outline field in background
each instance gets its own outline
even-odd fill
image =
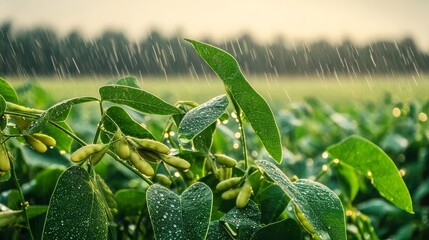
[[[414,99],[429,100],[429,76],[372,77],[357,77],[345,76],[320,78],[316,76],[312,77],[301,77],[293,76],[269,79],[264,76],[253,76],[248,78],[257,91],[265,97],[271,106],[281,108],[289,106],[292,102],[296,102],[308,97],[316,97],[334,106],[361,104],[363,102],[382,100],[387,91],[399,100],[406,101]],[[222,82],[215,76],[201,77],[197,79],[190,77],[177,77],[168,78],[152,77],[138,78],[140,85],[143,89],[172,103],[181,100],[193,100],[201,103],[213,97],[224,93]],[[97,96],[97,88],[115,78],[107,77],[78,77],[70,79],[62,79],[51,77],[41,77],[25,78],[12,77],[7,78],[16,87],[30,81],[40,85],[58,99],[64,99],[79,96]]]

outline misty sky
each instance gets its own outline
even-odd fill
[[[155,0],[150,1],[140,0],[28,0],[0,0],[0,23],[8,20],[12,22],[15,29],[46,25],[56,29],[59,33],[64,34],[72,30],[79,30],[90,37],[96,36],[109,28],[122,31],[132,38],[141,39],[152,29],[157,29],[170,36],[180,31],[183,36],[196,39],[204,37],[211,37],[217,40],[223,40],[238,36],[243,33],[249,33],[259,41],[268,41],[280,36],[287,40],[299,40],[312,41],[320,39],[325,39],[335,43],[345,39],[363,43],[381,39],[400,40],[406,37],[413,37],[422,49],[429,51],[429,0],[268,0],[263,1],[223,0],[212,1],[198,0],[183,0],[177,1]]]

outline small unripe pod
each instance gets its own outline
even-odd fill
[[[136,151],[132,151],[129,158],[130,162],[143,174],[149,176],[153,176],[154,174],[154,170],[151,165],[142,158],[141,157]]]
[[[94,154],[104,150],[104,149],[108,147],[108,145],[106,144],[89,144],[78,149],[73,153],[72,154],[70,158],[72,162],[79,162]]]
[[[52,147],[56,145],[56,140],[50,136],[49,136],[45,134],[39,133],[35,133],[30,135],[40,141],[47,146]]]
[[[229,168],[232,168],[236,166],[237,162],[236,160],[230,157],[223,154],[215,154],[216,159],[220,164],[225,166]]]
[[[185,160],[178,157],[173,156],[169,155],[160,154],[161,157],[164,162],[174,167],[181,169],[187,169],[191,166],[189,162]]]
[[[10,161],[8,155],[7,151],[3,144],[0,144],[0,172],[5,172],[11,169]]]
[[[238,208],[242,208],[246,207],[250,198],[252,191],[252,187],[249,181],[245,181],[244,185],[242,186],[240,191],[238,194],[236,201],[236,207]]]
[[[235,177],[225,180],[222,181],[217,184],[216,189],[216,190],[221,191],[225,191],[237,185],[242,181],[242,177]]]
[[[39,140],[35,138],[31,135],[25,135],[24,138],[27,143],[35,150],[38,152],[43,153],[47,151],[47,146]]]
[[[221,198],[224,200],[230,200],[236,198],[241,190],[241,188],[232,188],[227,191],[223,193],[222,192]]]
[[[164,186],[169,187],[172,183],[172,181],[166,176],[162,174],[156,174],[154,180]]]
[[[312,235],[316,233],[315,229],[313,227],[308,221],[300,209],[295,205],[295,213],[299,221],[304,228],[305,229]]]
[[[168,154],[170,153],[170,149],[167,146],[160,142],[150,139],[132,139],[141,147],[147,149],[163,154]]]

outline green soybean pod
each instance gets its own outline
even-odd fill
[[[232,177],[232,178],[225,180],[222,181],[217,184],[216,189],[216,190],[221,191],[225,191],[237,185],[242,181],[242,177]]]
[[[38,140],[47,146],[52,147],[56,145],[56,140],[50,136],[45,134],[39,133],[33,133],[35,134],[31,134],[31,136]]]
[[[126,140],[127,139],[120,139],[113,143],[113,147],[114,151],[118,156],[120,158],[125,160],[129,158],[131,153],[130,147],[129,146]]]
[[[221,198],[224,200],[230,200],[236,198],[241,190],[241,188],[233,188],[228,190],[223,193],[222,192]]]
[[[226,155],[222,154],[214,154],[216,158],[216,159],[220,164],[225,166],[229,168],[232,168],[236,166],[237,162],[236,160]]]
[[[241,188],[236,200],[236,207],[238,208],[242,208],[246,207],[250,198],[252,191],[252,187],[249,181],[245,181],[244,185]]]
[[[47,151],[47,147],[44,143],[39,140],[35,138],[31,135],[25,135],[24,138],[27,143],[35,150],[38,152],[43,153]]]
[[[172,183],[172,181],[166,176],[162,174],[156,174],[154,180],[162,185],[166,187],[170,187],[170,186]]]
[[[137,143],[140,147],[154,151],[158,153],[164,154],[168,154],[170,153],[170,149],[165,145],[162,143],[161,142],[150,139],[136,139],[136,138],[132,140]]]
[[[317,236],[315,229],[313,227],[308,221],[300,209],[295,205],[294,210],[295,208],[295,213],[299,221],[306,231],[310,233],[313,237],[313,235]]]
[[[142,149],[139,149],[138,151],[141,156],[146,160],[152,162],[157,162],[161,160],[161,158],[159,154],[151,151],[146,151]]]
[[[8,155],[7,150],[2,143],[1,145],[0,143],[0,172],[5,172],[11,169],[10,161]]]
[[[154,170],[151,165],[142,158],[141,157],[136,151],[132,151],[129,158],[130,162],[137,168],[137,170],[143,174],[149,176],[153,176],[154,174]]]
[[[104,150],[108,145],[106,144],[89,144],[87,145],[82,147],[78,149],[74,152],[71,155],[70,159],[74,162],[79,162],[94,154]]]
[[[105,149],[99,152],[95,153],[92,155],[91,155],[89,160],[92,165],[96,165],[103,157],[106,153],[108,149],[107,146]]]
[[[161,159],[166,163],[174,167],[181,169],[186,169],[190,168],[190,163],[187,161],[178,157],[172,156],[170,155],[160,154]]]

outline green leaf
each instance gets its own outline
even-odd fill
[[[114,85],[107,85],[109,86],[104,86],[99,89],[99,93],[103,101],[108,101],[113,102],[119,104],[123,104],[141,112],[162,115],[167,115],[180,114],[181,112],[179,109],[155,96],[147,92],[133,87]]]
[[[281,187],[276,184],[270,184],[259,191],[256,196],[256,200],[262,213],[262,222],[266,224],[273,222],[280,216],[287,206],[289,198],[288,197],[281,188]]]
[[[73,140],[70,136],[61,130],[56,127],[52,125],[48,124],[43,128],[42,133],[46,134],[49,136],[53,137],[56,141],[57,144],[54,146],[59,150],[63,150],[67,152],[70,152],[71,148],[71,143],[72,145]],[[59,125],[70,132],[74,132],[73,131],[69,125],[65,122],[57,122],[58,126]]]
[[[65,168],[64,166],[56,165],[52,165],[44,169],[36,175],[34,179],[30,182],[28,191],[33,195],[37,197],[43,198],[47,196],[51,196],[52,192],[54,191],[57,180],[63,172],[64,172]]]
[[[146,198],[154,232],[155,238],[160,239],[205,239],[207,234],[211,215],[213,198],[212,193],[209,187],[203,183],[197,182],[186,189],[181,196],[162,186],[157,184],[151,186],[147,191]]]
[[[334,192],[325,186],[319,183],[307,180],[299,180],[295,182],[291,182],[283,172],[277,167],[274,164],[264,160],[258,160],[255,163],[262,168],[266,175],[281,187],[285,193],[298,208],[302,212],[304,217],[313,228],[315,232],[310,234],[315,234],[321,239],[346,239],[345,217],[343,207],[339,198]]]
[[[72,166],[65,171],[60,177],[50,201],[43,232],[43,239],[107,239],[108,226],[108,222],[105,210],[90,181],[90,176],[83,168],[76,166]]]
[[[192,44],[197,52],[206,62],[223,81],[227,92],[232,101],[237,103],[239,107],[244,113],[247,119],[271,156],[280,163],[282,159],[282,148],[280,138],[280,134],[272,112],[269,106],[262,96],[257,93],[243,75],[237,62],[230,54],[220,49],[204,43],[192,40],[185,39]]]
[[[34,150],[27,145],[24,145],[20,146],[21,153],[24,160],[29,166],[34,167],[48,167],[54,165],[58,165],[69,166],[71,165],[71,161],[65,155],[60,153],[58,150],[54,149],[48,149],[48,151],[44,153],[40,153]]]
[[[116,81],[114,84],[117,85],[130,86],[128,87],[140,88],[137,82],[137,80],[136,78],[131,76],[126,76],[128,77],[124,77],[117,80]]]
[[[98,99],[93,97],[77,97],[79,98],[74,98],[60,102],[51,107],[41,114],[40,118],[34,120],[30,126],[26,131],[26,134],[29,134],[41,131],[46,125],[49,121],[53,121],[57,122],[65,120],[69,114],[70,110],[73,105],[94,101],[98,101]]]
[[[138,138],[146,138],[155,139],[151,132],[143,126],[137,122],[132,119],[129,115],[123,108],[117,106],[113,106],[106,110],[107,119],[104,122],[104,127],[109,131],[114,132],[117,130],[117,126],[119,126],[121,130],[125,135],[132,136]]]
[[[356,173],[354,168],[346,164],[340,163],[334,165],[334,169],[338,172],[338,177],[340,185],[343,191],[342,192],[347,198],[349,202],[352,202],[355,198],[359,190],[359,179]]]
[[[249,201],[248,205],[244,208],[239,209],[235,207],[225,214],[221,219],[211,222],[208,237],[207,239],[211,240],[228,239],[247,240],[251,238],[256,232],[260,227],[261,213],[257,206],[253,201]]]
[[[14,89],[4,78],[0,77],[0,94],[6,101],[18,104],[18,97]]]
[[[186,113],[180,123],[178,131],[179,135],[179,140],[184,142],[188,142],[207,128],[217,120],[225,111],[229,103],[226,95],[220,95],[202,104]]]
[[[127,216],[135,216],[139,215],[146,203],[146,193],[142,191],[133,189],[122,189],[115,193],[115,197],[117,204],[119,213],[121,213]]]
[[[0,95],[0,115],[1,117],[6,109],[7,104],[6,106],[6,100],[4,99],[2,95]]]
[[[212,145],[213,139],[213,135],[216,129],[216,123],[212,123],[210,126],[194,137],[192,141],[195,149],[200,152],[205,153],[209,153]]]
[[[370,141],[358,136],[351,136],[337,144],[330,146],[327,150],[331,157],[338,159],[342,163],[347,164],[354,168],[371,180],[371,182],[381,195],[382,196],[400,208],[410,213],[413,213],[412,201],[408,190],[397,168],[394,163],[384,151]]]
[[[289,219],[285,219],[274,223],[268,224],[260,228],[256,234],[254,235],[252,239],[258,240],[273,239],[284,239],[287,237],[288,240],[298,240],[302,239],[301,236],[301,231],[300,227],[297,222],[290,218]]]

